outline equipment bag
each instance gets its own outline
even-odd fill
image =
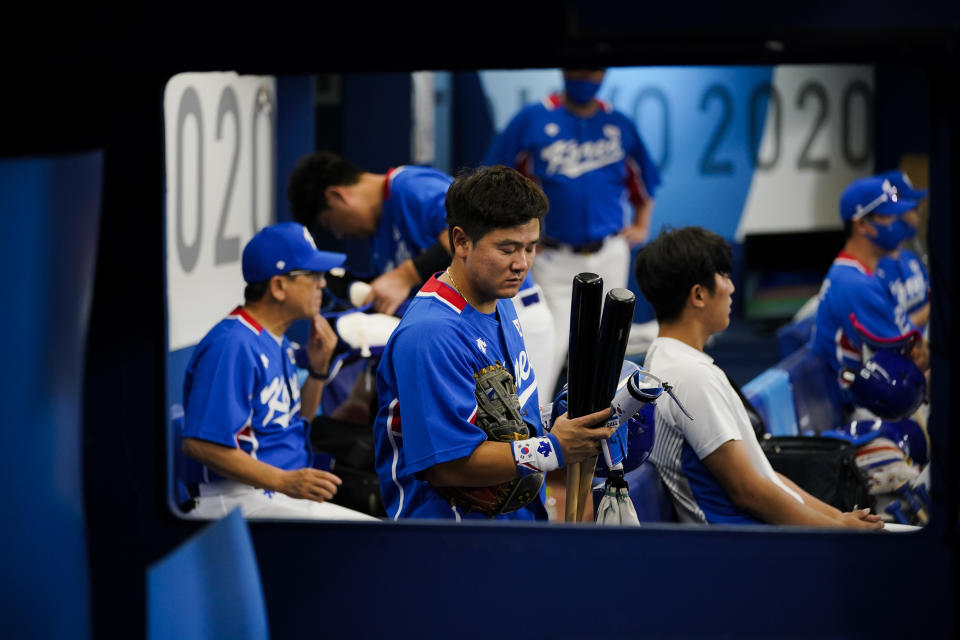
[[[867,479],[857,466],[855,459],[856,448],[848,442],[834,438],[815,436],[778,436],[761,438],[760,442],[763,450],[774,469],[791,480],[808,493],[844,512],[848,512],[856,508],[875,507],[875,498],[869,494]]]

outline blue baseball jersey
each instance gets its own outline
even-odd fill
[[[913,313],[922,307],[929,299],[929,276],[919,257],[914,253],[905,249],[901,249],[897,258],[886,256],[880,260],[875,272],[877,277],[882,281],[901,307],[909,313]]]
[[[483,160],[486,165],[502,164],[513,167],[539,182],[549,200],[550,208],[544,220],[544,235],[567,244],[578,245],[600,240],[624,228],[628,201],[637,207],[653,195],[662,180],[631,120],[602,101],[597,112],[588,118],[578,117],[565,108],[559,95],[553,94],[539,103],[523,108],[493,141]]]
[[[293,348],[287,337],[274,337],[239,306],[210,330],[195,348],[187,367],[183,387],[184,420],[182,435],[241,449],[253,458],[283,469],[291,470],[311,466],[313,456],[309,441],[309,423],[300,413],[301,402]],[[188,465],[193,468],[186,482],[208,482],[222,477],[199,465]]]
[[[452,181],[452,177],[441,171],[432,168],[419,166],[399,166],[388,171],[384,189],[383,209],[378,227],[370,242],[372,264],[378,274],[392,270],[405,261],[416,256],[437,242],[439,234],[447,229],[445,202],[446,193]]]
[[[471,307],[457,292],[434,276],[420,289],[386,344],[376,375],[379,409],[374,425],[377,471],[386,512],[390,518],[431,518],[435,519],[486,518],[481,512],[465,512],[440,495],[420,474],[434,465],[466,457],[488,438],[476,424],[477,408],[475,373],[498,362],[513,376],[523,419],[530,428],[530,437],[543,435],[536,381],[528,359],[521,330],[512,301],[499,299],[495,314],[484,314]],[[545,488],[541,488],[539,499],[516,511],[496,516],[501,519],[522,520],[547,519],[544,507]]]
[[[844,367],[859,368],[861,363],[862,335],[873,345],[894,344],[900,343],[915,329],[907,317],[906,310],[900,306],[880,280],[862,262],[842,251],[834,261],[821,287],[811,350],[823,357],[835,373]],[[851,313],[856,317],[856,327]]]

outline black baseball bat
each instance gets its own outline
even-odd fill
[[[576,275],[573,280],[567,373],[567,386],[568,417],[575,418],[590,413],[594,397],[594,379],[596,347],[601,311],[603,288],[602,278],[596,274],[585,272]],[[566,491],[565,522],[580,521],[583,508],[580,504],[581,463],[572,463],[566,467]]]
[[[603,291],[603,282],[601,277],[596,274],[584,272],[575,276],[573,280],[567,374],[568,394],[568,413],[571,419],[592,413],[594,400],[594,373],[596,368],[597,342],[600,322]]]
[[[630,333],[636,301],[635,294],[627,289],[614,288],[607,293],[601,317],[596,362],[594,393],[590,412],[598,411],[609,405],[615,395]]]
[[[631,328],[636,298],[631,291],[621,288],[614,288],[607,293],[604,302],[597,341],[592,395],[589,412],[595,412],[609,406],[615,394]],[[578,511],[578,520],[583,520],[597,461],[596,457],[581,462],[577,503]]]

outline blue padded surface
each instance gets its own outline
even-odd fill
[[[263,639],[269,637],[266,610],[258,566],[247,524],[238,508],[222,519],[208,526],[165,557],[147,568],[147,636],[150,640],[167,639],[183,640],[197,638]]]
[[[818,356],[811,352],[809,347],[805,346],[774,366],[785,371],[789,376],[793,391],[793,396],[799,432],[803,435],[814,435],[840,425],[845,421],[840,399],[838,386],[825,362]]]
[[[798,423],[790,377],[786,370],[773,367],[764,371],[745,385],[742,389],[743,394],[754,406],[761,415],[769,433],[774,436],[787,436],[798,435]]]

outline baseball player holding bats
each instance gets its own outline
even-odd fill
[[[495,165],[458,176],[447,191],[446,206],[450,245],[454,254],[450,268],[431,277],[415,297],[387,343],[377,374],[379,410],[374,425],[377,470],[388,517],[445,519],[488,518],[520,520],[546,520],[544,479],[547,472],[598,454],[601,442],[615,431],[601,425],[610,415],[609,408],[572,419],[562,414],[547,435],[542,427],[538,386],[526,353],[522,328],[510,299],[517,293],[533,261],[540,234],[540,224],[549,204],[539,186],[513,169]]]

